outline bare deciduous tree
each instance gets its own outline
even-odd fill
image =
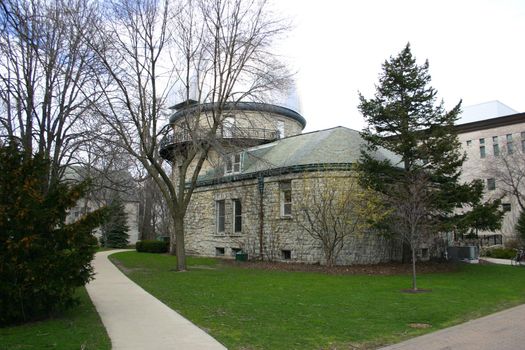
[[[173,228],[178,270],[185,270],[184,217],[199,175],[210,149],[221,146],[216,137],[225,117],[225,104],[249,98],[254,99],[279,86],[286,80],[282,67],[270,52],[271,41],[287,28],[284,24],[269,17],[266,1],[217,0],[209,1],[182,1],[116,0],[109,3],[105,11],[107,17],[98,31],[91,46],[104,68],[106,75],[98,75],[98,87],[104,94],[104,104],[94,103],[93,108],[115,132],[126,151],[141,163],[161,191],[173,220]],[[175,131],[189,133],[191,142],[182,149],[174,149],[170,158],[173,163],[173,168],[159,156],[159,140],[166,122],[163,115],[171,89],[178,86],[182,87],[182,99],[196,98],[199,103],[210,103],[213,107],[206,115],[196,112],[188,116],[180,129]]]
[[[498,156],[494,157],[493,161],[488,163],[488,168],[485,169],[486,173],[493,177],[498,190],[510,198],[514,197],[519,206],[521,211],[525,211],[525,155],[521,149],[514,149],[510,153],[506,147],[503,148]]]
[[[385,214],[378,196],[361,188],[353,176],[337,177],[328,177],[321,175],[303,178],[303,192],[305,197],[301,202],[299,209],[300,214],[297,220],[298,225],[304,229],[313,239],[320,241],[326,262],[329,267],[334,265],[348,238],[352,236],[359,236],[367,233],[372,224],[382,218]]]
[[[429,239],[432,233],[438,232],[437,225],[437,221],[432,220],[434,219],[431,203],[435,198],[432,193],[432,184],[427,174],[423,171],[412,171],[406,173],[404,181],[397,184],[396,188],[398,189],[395,196],[389,196],[385,198],[389,203],[389,207],[392,211],[388,217],[389,222],[388,226],[391,231],[397,234],[400,239],[410,247],[412,268],[412,289],[417,290],[416,260],[416,255],[422,243]]]
[[[79,127],[79,121],[86,116],[87,100],[97,101],[97,93],[93,88],[94,74],[93,55],[83,39],[89,35],[93,27],[94,15],[90,4],[80,0],[61,0],[52,2],[36,0],[5,0],[0,3],[0,102],[4,110],[0,118],[1,138],[17,139],[28,153],[39,152],[52,161],[50,181],[56,181],[61,178],[66,165],[72,162],[84,135],[85,130]]]

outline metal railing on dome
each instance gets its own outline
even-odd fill
[[[216,131],[216,138],[229,139],[244,139],[259,140],[272,141],[280,138],[280,132],[274,129],[256,128],[224,128]],[[173,145],[181,144],[201,139],[202,140],[210,137],[209,132],[205,129],[191,132],[187,130],[183,131],[172,132],[160,140],[160,148],[161,150]]]

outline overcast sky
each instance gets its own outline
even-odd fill
[[[294,29],[282,43],[279,49],[296,72],[296,82],[301,102],[301,113],[307,120],[306,132],[342,125],[360,131],[365,123],[357,109],[359,90],[368,98],[372,97],[383,62],[391,56],[397,55],[409,41],[413,52],[419,63],[429,60],[433,86],[449,109],[463,98],[463,107],[497,99],[520,112],[525,112],[525,0],[466,1],[384,0],[325,0],[321,1],[291,0],[275,0],[278,8],[294,22]]]

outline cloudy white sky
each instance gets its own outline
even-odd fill
[[[420,63],[429,60],[433,86],[449,109],[463,98],[463,107],[493,100],[499,100],[517,111],[525,112],[525,0],[494,0],[490,1],[448,0],[325,0],[321,1],[301,0],[276,0],[279,10],[293,21],[294,29],[281,44],[279,49],[296,73],[296,82],[301,102],[301,113],[307,120],[306,132],[340,125],[360,130],[365,124],[357,108],[359,91],[371,98],[383,62],[392,55],[397,55],[407,43],[411,42],[412,52]]]

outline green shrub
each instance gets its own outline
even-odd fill
[[[485,254],[485,256],[494,258],[503,259],[511,259],[515,257],[516,253],[517,252],[513,249],[503,248],[493,248],[495,249],[488,250]]]
[[[145,240],[141,241],[137,241],[136,244],[136,248],[137,252],[159,253],[164,253],[168,252],[169,247],[169,243],[167,242],[156,240]]]
[[[0,311],[0,326],[15,323],[24,322],[44,317],[75,304],[74,292],[90,280],[93,274],[91,263],[96,247],[96,240],[92,234],[92,230],[99,225],[104,215],[104,210],[99,210],[84,216],[78,221],[71,224],[65,224],[67,213],[86,192],[88,184],[67,185],[63,183],[48,183],[50,164],[42,155],[32,155],[22,151],[15,145],[0,147]]]

